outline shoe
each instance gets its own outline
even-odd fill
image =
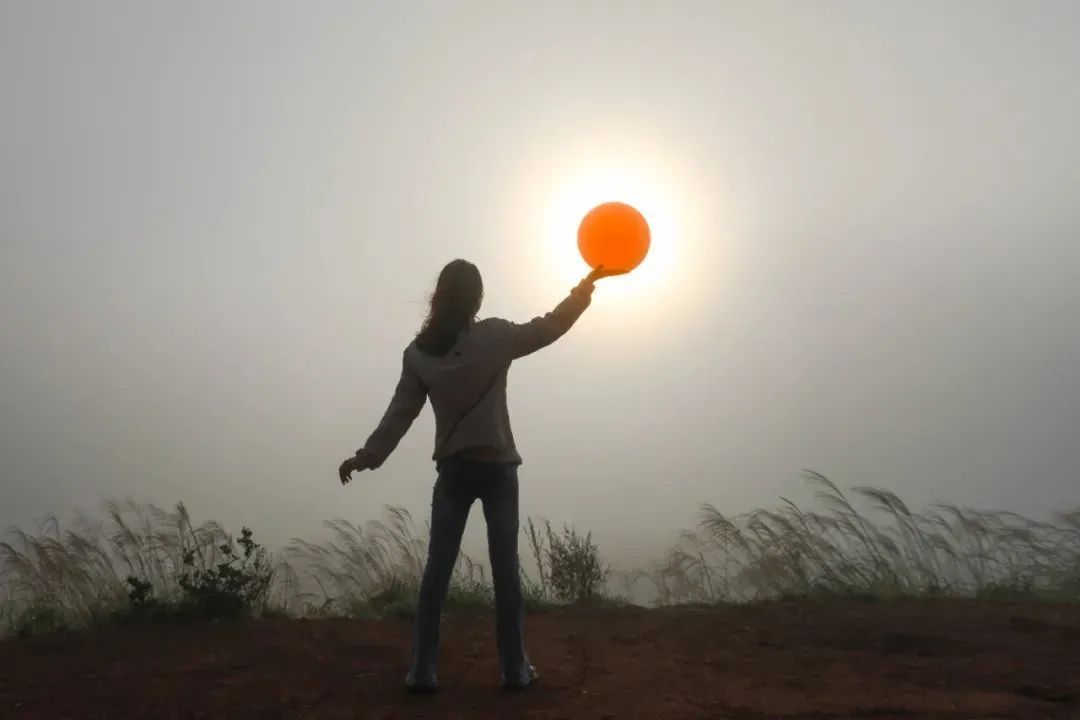
[[[416,694],[432,694],[437,692],[439,688],[438,682],[436,676],[432,674],[421,679],[418,679],[415,672],[410,672],[406,678],[406,689],[409,693]]]
[[[502,687],[507,690],[523,690],[529,688],[538,683],[540,675],[532,665],[527,664],[519,677],[510,678],[508,679],[504,673]]]

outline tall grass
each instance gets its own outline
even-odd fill
[[[287,546],[285,554],[290,571],[297,580],[298,596],[307,614],[346,614],[364,616],[409,616],[419,587],[426,557],[427,539],[419,534],[409,512],[403,508],[390,506],[385,509],[383,518],[361,526],[340,518],[324,523],[330,539],[320,543],[296,539]],[[462,552],[453,572],[448,605],[486,605],[491,599],[491,589],[483,566]]]
[[[126,602],[129,577],[151,584],[157,597],[164,601],[179,598],[184,556],[190,554],[196,569],[210,569],[220,560],[220,546],[228,537],[216,521],[195,525],[182,502],[171,513],[152,505],[112,501],[104,505],[104,519],[94,522],[82,515],[66,530],[54,517],[46,518],[33,533],[19,528],[9,531],[9,540],[0,543],[0,632],[10,632],[22,625],[46,624],[61,627],[77,627],[100,621]]]
[[[1061,514],[1055,523],[1040,522],[1011,512],[970,510],[956,505],[936,505],[920,513],[913,512],[896,494],[879,488],[857,487],[846,494],[822,474],[809,471],[806,476],[815,489],[819,510],[806,510],[784,498],[778,508],[728,516],[709,504],[702,506],[698,530],[684,533],[662,562],[637,577],[652,585],[657,603],[758,601],[788,597],[849,595],[875,598],[937,595],[1080,600],[1080,510]]]
[[[776,509],[728,515],[710,505],[702,505],[698,529],[680,534],[673,548],[650,569],[609,575],[625,584],[621,592],[640,600],[644,588],[654,604],[760,601],[786,597],[841,596],[893,597],[934,595],[1080,600],[1080,510],[1062,514],[1051,524],[1007,512],[977,511],[954,505],[936,505],[916,514],[891,491],[860,486],[845,493],[825,477],[812,471],[807,477],[816,490],[816,509],[805,509],[784,498]],[[182,503],[170,511],[129,501],[105,503],[102,519],[94,522],[82,515],[67,529],[51,517],[34,531],[14,529],[0,545],[0,635],[89,625],[114,617],[132,604],[130,577],[151,588],[154,602],[175,603],[185,593],[180,578],[218,567],[230,538],[218,522],[195,523]],[[405,508],[387,507],[382,518],[361,526],[340,518],[324,524],[329,537],[321,542],[294,540],[282,551],[274,567],[266,607],[293,614],[340,614],[377,617],[408,616],[412,611],[426,556],[427,532],[420,533]],[[528,605],[533,608],[571,599],[569,588],[586,588],[585,595],[611,595],[608,570],[591,539],[568,528],[556,533],[548,523],[538,526],[529,519],[523,531],[532,554],[536,579],[522,578]],[[479,608],[492,602],[491,584],[484,565],[463,554],[455,568],[447,607]]]

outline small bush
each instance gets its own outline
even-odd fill
[[[250,616],[264,608],[273,577],[273,571],[265,552],[254,540],[252,531],[245,526],[238,541],[231,538],[217,547],[220,558],[218,563],[207,568],[198,568],[196,551],[188,549],[183,558],[183,569],[178,581],[182,594],[179,606],[180,617],[204,620],[237,619]],[[242,553],[237,553],[236,544],[240,546]]]
[[[155,596],[153,582],[130,575],[126,579],[128,601],[126,606],[115,611],[114,618],[119,624],[156,620],[172,614],[167,604],[159,601]]]
[[[574,528],[564,525],[561,533],[556,532],[546,520],[542,536],[530,518],[526,527],[526,535],[538,566],[540,579],[538,584],[526,583],[527,597],[531,595],[536,599],[553,599],[559,602],[568,603],[587,601],[603,597],[610,570],[601,560],[598,548],[592,541],[591,532],[581,536]]]

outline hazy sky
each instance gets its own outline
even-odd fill
[[[812,467],[844,484],[891,487],[916,506],[939,500],[1040,514],[1080,504],[1080,82],[1080,5],[1073,2],[503,3],[44,2],[0,0],[0,527],[126,495],[163,504],[185,499],[197,517],[249,524],[272,545],[317,532],[323,518],[372,519],[386,503],[403,504],[422,520],[430,499],[433,422],[428,408],[386,466],[342,489],[335,467],[368,436],[384,409],[438,269],[454,256],[475,260],[486,278],[486,313],[524,321],[551,308],[586,269],[575,256],[576,208],[635,194],[656,225],[654,253],[637,274],[602,285],[589,312],[563,341],[517,364],[511,374],[511,412],[522,455],[522,512],[591,528],[612,556],[656,550],[707,501],[732,512],[806,496],[799,470]]]

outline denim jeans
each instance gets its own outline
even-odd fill
[[[450,457],[440,462],[438,478],[433,491],[431,525],[427,562],[422,580],[413,636],[412,661],[407,680],[408,685],[433,688],[437,683],[436,671],[441,613],[459,551],[461,540],[471,506],[476,499],[481,499],[487,527],[489,554],[496,604],[496,639],[505,685],[526,685],[533,680],[534,673],[525,656],[523,645],[523,601],[517,549],[519,522],[517,464],[479,462]]]

